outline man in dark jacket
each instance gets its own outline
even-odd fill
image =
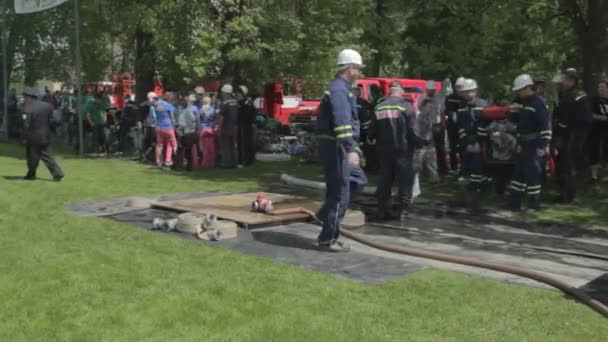
[[[393,81],[390,87],[390,95],[375,108],[375,113],[370,124],[369,137],[376,140],[376,146],[380,164],[380,177],[376,194],[379,205],[378,218],[382,220],[390,218],[391,214],[391,190],[394,179],[397,179],[399,187],[399,199],[401,207],[400,219],[405,220],[408,214],[408,210],[412,200],[412,193],[414,181],[414,152],[417,141],[414,131],[415,112],[412,105],[403,98],[403,90],[399,82]]]
[[[592,115],[587,97],[583,92],[578,90],[578,78],[575,71],[568,70],[564,75],[563,81],[560,85],[559,105],[555,111],[556,126],[554,132],[556,139],[556,147],[558,151],[557,166],[558,177],[560,188],[560,195],[556,201],[560,203],[570,203],[574,201],[576,193],[576,169],[582,165],[583,149],[592,120]]]
[[[219,115],[221,119],[221,125],[219,133],[219,141],[221,157],[221,161],[220,166],[224,168],[235,168],[238,166],[237,143],[238,120],[239,108],[237,101],[233,96],[233,89],[232,85],[227,84],[222,87],[221,92],[222,103],[219,111]]]
[[[256,110],[251,100],[247,97],[248,93],[248,87],[241,85],[237,90],[237,98],[239,105],[238,127],[239,135],[239,161],[241,165],[246,166],[252,165],[255,161],[255,124]]]
[[[53,109],[52,105],[39,100],[37,92],[32,87],[25,87],[24,94],[24,112],[23,116],[24,122],[28,172],[24,179],[27,180],[36,180],[36,172],[41,158],[52,175],[55,181],[61,181],[64,175],[60,167],[51,156],[50,151],[51,122]]]

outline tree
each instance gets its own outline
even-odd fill
[[[596,82],[600,76],[608,70],[608,25],[608,0],[559,0],[559,15],[564,15],[569,19],[576,35],[578,45],[580,48],[580,58],[579,62],[582,67],[583,73],[583,85],[588,92],[593,92],[595,89]]]

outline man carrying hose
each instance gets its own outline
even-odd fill
[[[360,153],[356,142],[359,138],[360,130],[355,98],[351,92],[352,84],[359,75],[360,70],[363,66],[360,54],[353,50],[347,49],[340,52],[337,62],[338,72],[335,79],[331,82],[320,107],[320,111],[317,121],[317,130],[319,134],[319,149],[321,162],[324,168],[326,187],[326,194],[324,203],[317,215],[318,220],[322,222],[322,231],[318,238],[318,245],[320,250],[334,252],[345,252],[350,250],[349,246],[339,241],[340,231],[340,226],[350,202],[358,196],[367,182],[367,178],[360,166]]]

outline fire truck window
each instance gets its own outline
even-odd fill
[[[378,99],[379,101],[383,96],[381,88],[377,85],[371,84],[373,85],[368,85],[368,93],[370,98],[367,100],[371,103],[376,103]]]
[[[298,95],[297,92],[296,85],[292,83],[288,82],[282,84],[283,88],[283,95],[286,96],[294,96]]]

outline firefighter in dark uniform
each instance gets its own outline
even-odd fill
[[[361,149],[363,153],[365,161],[365,171],[370,172],[376,170],[378,165],[377,156],[375,152],[375,147],[368,138],[368,133],[373,113],[373,107],[369,102],[362,97],[362,89],[355,84],[353,87],[353,94],[356,99],[356,105],[360,127],[360,133]]]
[[[487,105],[486,101],[477,97],[477,82],[471,79],[467,79],[462,89],[468,104],[458,111],[457,124],[460,142],[462,160],[461,165],[464,169],[464,174],[470,177],[468,188],[471,191],[481,193],[487,181],[484,171],[484,160],[482,154],[480,143],[480,139],[486,138],[488,134],[487,129],[483,127],[482,116],[483,110]]]
[[[512,106],[514,119],[517,123],[518,155],[513,178],[510,185],[511,195],[510,208],[514,211],[521,211],[523,195],[527,194],[529,202],[529,209],[536,210],[540,209],[541,182],[542,178],[544,159],[548,153],[548,144],[551,140],[552,133],[551,126],[551,116],[544,101],[534,90],[534,82],[529,75],[524,74],[517,77],[514,82],[513,91],[517,93],[518,103]]]
[[[448,144],[450,148],[450,171],[454,172],[458,171],[458,155],[460,151],[460,136],[458,133],[458,111],[467,106],[467,101],[462,94],[462,88],[464,85],[465,77],[461,77],[456,80],[454,87],[454,93],[450,94],[445,100],[445,114],[447,118],[446,128],[448,135]]]
[[[382,220],[391,218],[392,214],[391,191],[393,180],[397,179],[399,190],[398,198],[400,203],[400,220],[406,220],[412,200],[412,193],[415,175],[414,170],[414,153],[417,142],[414,130],[415,109],[403,96],[404,92],[401,85],[397,80],[391,83],[389,97],[376,106],[370,127],[369,135],[372,139],[376,139],[376,146],[380,164],[380,177],[376,193],[378,200],[378,219]]]
[[[320,110],[317,122],[317,131],[319,135],[319,147],[320,159],[325,173],[326,191],[325,201],[316,216],[322,223],[322,231],[318,238],[319,250],[335,252],[346,252],[351,248],[338,240],[340,235],[340,226],[350,202],[358,196],[367,182],[367,178],[360,166],[360,151],[357,146],[360,130],[355,98],[352,94],[352,84],[359,74],[360,70],[363,66],[360,54],[353,50],[348,49],[340,52],[337,63],[339,71],[335,79],[330,83],[329,88],[320,106]]]
[[[239,105],[238,127],[239,133],[238,145],[239,147],[239,159],[240,165],[247,166],[254,164],[256,155],[255,146],[255,136],[256,110],[251,100],[248,96],[248,88],[242,84],[237,90],[237,98]]]
[[[592,114],[586,94],[584,92],[577,90],[578,82],[578,78],[574,70],[568,70],[564,75],[563,79],[560,85],[559,104],[554,113],[556,124],[554,131],[555,137],[555,146],[557,150],[557,171],[560,188],[560,194],[556,201],[559,203],[570,203],[574,201],[576,194],[576,174],[577,168],[582,166],[582,159],[584,156],[583,149],[592,121]]]
[[[32,87],[25,87],[23,94],[24,96],[24,112],[23,116],[25,129],[24,130],[26,146],[28,171],[24,179],[27,180],[35,180],[38,166],[41,158],[53,177],[53,181],[61,181],[64,175],[61,169],[50,154],[51,124],[53,107],[48,103],[39,100],[37,92]]]
[[[461,77],[455,82],[455,91],[446,98],[445,109],[447,120],[446,127],[447,131],[450,155],[450,164],[449,166],[452,172],[458,171],[458,165],[460,146],[460,141],[457,124],[458,112],[460,109],[465,108],[467,104],[467,100],[462,94],[462,87],[463,89],[465,79]]]

